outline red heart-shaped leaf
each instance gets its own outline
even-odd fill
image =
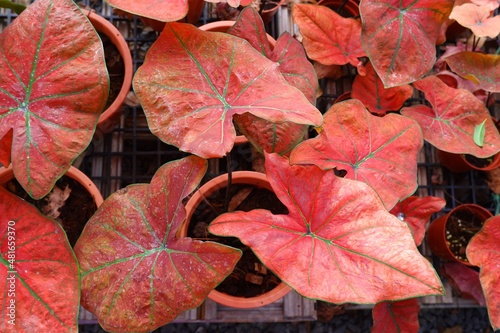
[[[371,187],[361,182],[337,177],[332,170],[324,171],[313,165],[303,166],[290,166],[288,160],[275,154],[266,154],[266,169],[267,177],[276,195],[288,209],[288,215],[274,215],[266,210],[255,210],[248,212],[234,212],[221,215],[210,224],[209,231],[222,236],[235,236],[251,248],[264,264],[274,272],[287,284],[305,297],[336,303],[354,302],[371,303],[430,294],[442,294],[442,287],[438,277],[429,262],[419,254],[408,226],[389,213]]]
[[[0,322],[0,331],[7,333],[23,333],[42,332],[65,333],[78,332],[79,291],[79,275],[77,262],[63,229],[57,222],[44,216],[34,207],[9,192],[0,185],[0,265],[0,294],[2,295],[1,310],[3,318]]]
[[[410,1],[392,0],[363,0],[359,7],[362,20],[362,28],[361,41],[372,64],[385,86],[390,87],[410,83],[419,79],[430,71],[436,59],[435,45],[439,35],[441,26],[447,18],[453,7],[454,0],[414,0]]]
[[[478,83],[481,88],[487,91],[494,92],[500,92],[500,55],[496,54],[485,54],[477,52],[472,52],[466,51],[451,55],[445,58],[446,63],[450,66],[451,70],[455,72],[462,77],[470,79]]]
[[[234,142],[235,130],[232,122],[234,114],[249,112],[255,116],[277,123],[286,121],[307,125],[322,125],[322,115],[305,97],[298,89],[289,85],[280,73],[278,64],[265,58],[246,41],[228,34],[202,31],[189,24],[169,23],[165,28],[159,38],[149,50],[144,63],[138,70],[134,78],[134,88],[146,114],[151,131],[162,140],[183,150],[204,157],[221,157],[231,150]]]
[[[404,85],[386,89],[370,63],[365,66],[366,70],[366,76],[357,75],[353,82],[351,96],[362,101],[369,111],[375,114],[383,115],[388,111],[395,111],[400,109],[406,100],[412,96],[413,88],[409,85]]]
[[[389,212],[407,223],[408,223],[414,237],[416,245],[419,246],[424,238],[426,230],[425,226],[433,214],[442,210],[446,204],[445,200],[441,198],[431,196],[427,196],[422,198],[415,196],[411,196],[400,202]]]
[[[16,178],[27,192],[35,199],[45,196],[70,166],[73,160],[83,152],[92,138],[97,120],[107,100],[109,80],[106,70],[102,45],[97,34],[89,21],[76,5],[71,0],[38,0],[30,6],[0,34],[0,71],[2,75],[0,82],[0,138],[13,128],[12,162]]]
[[[241,251],[217,243],[196,241],[189,238],[177,238],[176,234],[186,216],[182,200],[194,190],[206,171],[207,161],[194,156],[165,164],[155,174],[150,184],[132,185],[110,196],[89,221],[74,249],[82,270],[82,305],[96,315],[103,328],[115,332],[149,332],[175,319],[181,312],[199,306],[213,289],[231,272],[241,255]]]
[[[121,0],[106,0],[110,5],[119,9],[139,16],[151,18],[159,21],[166,22],[176,21],[186,17],[188,10],[188,0],[143,0],[139,1]]]
[[[424,92],[426,100],[431,104],[432,108],[422,105],[416,105],[402,109],[401,114],[416,120],[422,128],[424,139],[440,150],[458,154],[468,154],[483,158],[491,156],[500,151],[500,135],[493,122],[487,108],[483,103],[467,90],[451,88],[436,76],[430,76],[413,83],[414,87]],[[484,121],[486,121],[484,143],[482,147],[478,146],[474,140],[474,129]]]
[[[480,306],[486,306],[486,304],[479,277],[479,273],[468,266],[457,262],[445,262],[443,265],[444,274],[446,278],[448,278],[451,284],[460,294],[464,298],[473,298]]]
[[[319,62],[325,65],[342,65],[350,63],[354,66],[358,66],[359,62],[358,58],[367,56],[360,42],[361,28],[361,24],[358,20],[351,18],[344,18],[326,6],[321,6],[309,4],[294,4],[292,12],[294,22],[296,23],[303,38],[303,44],[307,54],[310,58]]]
[[[491,324],[494,329],[500,329],[500,290],[498,287],[498,281],[500,281],[500,216],[495,216],[484,222],[482,229],[472,238],[467,247],[466,252],[467,257],[470,263],[480,267],[480,272],[479,276],[485,298]]]
[[[376,304],[372,311],[372,315],[374,323],[372,328],[371,333],[417,333],[419,330],[418,314],[420,310],[418,299],[414,298],[395,302],[385,302]]]
[[[313,163],[323,169],[337,168],[348,171],[345,177],[362,181],[372,186],[378,194],[388,209],[392,208],[397,202],[413,194],[416,188],[417,155],[423,144],[422,135],[418,124],[409,118],[394,114],[389,114],[381,118],[370,114],[358,100],[353,99],[334,104],[325,114],[323,129],[316,138],[310,139],[303,142],[292,151],[290,158],[291,164],[306,164]]]

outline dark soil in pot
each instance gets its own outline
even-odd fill
[[[451,252],[460,260],[468,262],[466,255],[466,248],[470,240],[481,228],[484,222],[483,220],[471,212],[464,210],[460,210],[450,215],[446,224],[446,238]]]
[[[191,219],[188,231],[188,236],[196,239],[216,242],[240,249],[243,253],[232,274],[225,279],[216,289],[217,291],[239,297],[254,297],[274,289],[281,281],[277,276],[263,265],[250,248],[241,243],[238,238],[232,237],[222,237],[213,235],[208,232],[207,228],[210,222],[223,212],[225,206],[226,188],[217,191],[207,200],[209,204],[203,203],[198,206]],[[255,188],[251,186],[238,184],[233,184],[230,188],[230,192],[231,201],[229,205],[230,210],[249,211],[253,209],[266,209],[275,214],[284,214],[289,213],[287,209],[279,200],[274,193],[266,189]]]
[[[67,176],[64,176],[58,180],[50,193],[42,199],[36,200],[30,197],[16,179],[7,182],[6,187],[9,191],[38,208],[41,213],[57,220],[63,227],[67,235],[70,245],[73,247],[78,239],[86,223],[95,212],[97,208],[93,198],[85,188],[75,180]]]
[[[478,168],[484,168],[491,164],[493,161],[493,157],[485,158],[479,158],[472,155],[463,155],[465,160],[469,163],[473,165]]]
[[[110,80],[110,85],[109,96],[106,105],[104,109],[105,110],[112,104],[119,94],[124,81],[125,69],[124,62],[117,48],[105,34],[98,32],[103,44],[106,65],[108,72]]]

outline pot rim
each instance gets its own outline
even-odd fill
[[[208,298],[220,304],[236,308],[254,308],[264,306],[272,303],[283,297],[292,290],[291,288],[282,281],[279,285],[266,293],[257,296],[245,298],[233,296],[214,290],[209,294]],[[187,228],[190,220],[196,208],[204,199],[212,194],[217,190],[226,187],[228,178],[227,174],[222,174],[212,179],[196,190],[188,201],[185,206],[186,210],[186,217],[185,222],[179,231],[179,237],[187,237]],[[265,174],[253,171],[233,171],[231,184],[245,184],[252,185],[272,191],[272,187],[269,183]]]

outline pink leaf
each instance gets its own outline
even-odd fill
[[[319,62],[325,65],[343,65],[349,63],[356,67],[359,62],[358,58],[366,56],[360,41],[361,29],[361,24],[358,20],[351,18],[344,18],[326,6],[322,6],[307,4],[294,4],[292,13],[294,22],[298,25],[303,39],[303,44],[307,54],[310,58]]]
[[[31,5],[0,34],[0,71],[2,75],[0,82],[0,138],[13,129],[13,141],[11,146],[4,146],[2,155],[11,150],[11,157],[16,178],[27,192],[35,199],[41,198],[49,192],[55,183],[70,167],[74,159],[84,151],[92,138],[98,118],[105,105],[108,96],[109,80],[106,70],[102,45],[97,34],[89,21],[72,0],[39,0]],[[64,21],[64,30],[60,27]]]
[[[451,55],[445,58],[446,63],[450,66],[451,70],[455,72],[462,77],[479,84],[479,87],[487,91],[494,92],[500,92],[500,55],[496,54],[487,54],[465,51]]]
[[[480,231],[472,238],[467,247],[466,254],[470,263],[480,267],[480,272],[479,276],[484,294],[491,324],[494,330],[500,329],[500,290],[498,287],[498,282],[500,279],[500,226],[500,216],[495,216],[485,221]]]
[[[500,151],[500,136],[485,105],[468,91],[449,87],[436,76],[430,76],[413,83],[414,87],[424,92],[426,100],[431,104],[432,108],[423,105],[419,105],[403,108],[401,114],[416,120],[422,128],[424,139],[441,150],[457,154],[468,154],[482,158],[491,156]],[[475,127],[486,120],[484,143],[482,147],[475,144],[473,136]]]
[[[266,210],[255,210],[248,212],[234,212],[221,215],[210,224],[209,231],[222,236],[235,236],[251,248],[264,264],[275,273],[287,284],[305,297],[336,303],[354,302],[371,303],[430,294],[442,294],[442,287],[438,277],[429,262],[419,254],[407,225],[388,213],[375,192],[365,183],[337,177],[332,170],[324,171],[314,166],[289,166],[289,161],[274,154],[266,154],[266,173],[273,190],[290,212],[286,215],[274,215]]]
[[[392,208],[397,202],[411,195],[416,189],[416,181],[417,155],[423,144],[422,135],[417,123],[408,118],[393,114],[389,114],[381,118],[370,114],[358,100],[353,99],[334,104],[325,114],[323,129],[316,138],[310,139],[303,142],[292,151],[290,158],[291,164],[308,164],[313,163],[323,169],[330,169],[335,168],[347,171],[347,178],[359,180],[365,182],[373,187],[388,209]]]
[[[188,0],[143,0],[139,1],[121,0],[105,0],[112,6],[127,12],[140,16],[146,17],[160,21],[165,22],[177,21],[185,17],[188,11]]]
[[[63,333],[74,333],[78,332],[79,290],[79,275],[77,262],[63,229],[59,223],[43,215],[34,207],[9,192],[0,185],[0,229],[2,234],[0,238],[0,278],[0,294],[2,295],[1,310],[3,318],[0,322],[0,331],[7,333],[25,333],[40,332]]]
[[[459,24],[472,30],[473,34],[479,37],[486,37],[495,38],[500,32],[500,16],[496,16],[492,17],[490,6],[481,6],[471,3],[467,3],[454,7],[450,15],[450,19],[456,20]]]
[[[231,150],[234,142],[235,130],[232,122],[233,115],[248,112],[257,117],[276,123],[286,121],[306,125],[322,125],[322,115],[306,98],[298,89],[289,85],[280,73],[278,64],[265,58],[247,42],[241,39],[224,33],[204,32],[189,24],[169,23],[165,28],[159,38],[149,50],[144,63],[138,70],[134,78],[135,91],[145,111],[151,131],[166,143],[174,145],[185,151],[194,153],[202,157],[221,157]]]
[[[441,26],[448,17],[453,5],[454,0],[416,0],[412,1],[390,0],[363,0],[360,4],[360,12],[363,24],[361,39],[363,45],[369,58],[385,87],[391,87],[410,83],[419,79],[431,69],[436,59],[435,45],[439,35]]]
[[[149,184],[132,185],[110,196],[89,221],[75,247],[82,274],[82,305],[96,315],[104,329],[115,332],[149,332],[173,320],[182,312],[200,305],[212,290],[231,272],[241,255],[241,251],[217,243],[196,241],[189,238],[177,238],[176,234],[186,217],[183,201],[196,187],[206,171],[207,161],[195,156],[164,164],[156,173]]]

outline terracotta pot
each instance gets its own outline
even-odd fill
[[[93,199],[93,200],[98,208],[103,202],[103,198],[100,191],[92,181],[81,171],[75,167],[72,166],[64,175],[74,180],[84,187],[88,192]],[[5,186],[10,181],[14,178],[14,173],[11,164],[8,168],[0,167],[0,186]],[[76,233],[74,235],[78,236]],[[64,227],[64,221],[63,224]]]
[[[492,157],[490,164],[483,167],[478,166],[468,161],[463,154],[455,154],[439,150],[437,152],[440,163],[451,171],[458,173],[473,170],[486,171],[490,171],[500,167],[500,152]]]
[[[97,31],[107,36],[119,52],[124,64],[124,74],[122,86],[118,94],[112,103],[100,116],[98,121],[97,128],[100,132],[107,133],[111,132],[117,123],[121,114],[121,108],[131,87],[133,72],[133,62],[128,44],[116,27],[107,20],[94,12],[86,10],[82,10]]]
[[[359,1],[351,0],[345,1],[345,3],[342,7],[344,0],[322,0],[317,3],[320,5],[326,6],[333,10],[343,17],[360,17],[359,8]]]
[[[450,249],[449,246],[449,241],[446,234],[446,227],[451,215],[461,211],[466,211],[477,217],[483,222],[494,215],[490,211],[476,204],[463,204],[453,209],[447,214],[443,215],[431,222],[426,234],[428,246],[434,254],[442,259],[452,261],[456,261],[469,266],[473,266],[467,261],[462,260],[456,257]]]
[[[238,308],[254,308],[264,306],[273,303],[287,294],[292,289],[282,282],[278,286],[264,294],[253,297],[246,298],[233,296],[214,290],[207,296],[212,300],[223,305]],[[197,207],[203,202],[204,198],[211,196],[214,192],[227,186],[227,173],[209,181],[198,189],[187,202],[186,207],[186,222],[180,232],[180,237],[187,237],[187,232],[190,221]],[[261,173],[250,171],[236,171],[232,173],[232,184],[243,184],[252,185],[259,188],[264,188],[273,191],[265,175]]]

